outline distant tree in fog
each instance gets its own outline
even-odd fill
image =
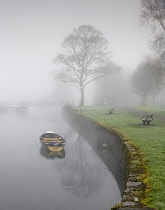
[[[116,106],[125,105],[127,104],[128,100],[128,94],[130,99],[130,91],[128,85],[128,75],[124,74],[122,73],[124,72],[120,72],[100,79],[94,83],[95,87],[95,95],[94,93],[95,99],[95,103],[98,105],[106,104],[112,107]]]
[[[119,71],[119,67],[111,62],[110,61],[110,53],[108,50],[108,41],[104,37],[102,33],[91,26],[87,25],[83,25],[78,28],[73,30],[73,33],[68,35],[64,40],[62,44],[63,53],[58,54],[54,61],[54,62],[62,64],[66,67],[62,69],[61,68],[62,72],[55,78],[65,83],[76,83],[80,86],[81,100],[81,105],[84,106],[84,89],[88,84],[97,79],[105,76],[111,73]]]
[[[154,38],[152,42],[151,43],[151,49],[155,52],[155,56],[159,65],[162,69],[162,71],[165,71],[165,0],[141,0],[142,11],[141,12],[141,19],[143,24],[150,23],[153,31]],[[160,75],[163,76],[165,75]]]
[[[161,77],[161,69],[159,63],[155,60],[149,57],[148,57],[140,64],[134,72],[131,79],[131,83],[132,91],[140,97],[142,106],[143,105],[146,105],[146,100],[148,95],[154,95],[159,92],[163,83],[163,77]]]

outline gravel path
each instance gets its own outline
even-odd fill
[[[120,110],[123,110],[129,112],[133,115],[141,118],[143,116],[147,114],[149,112],[145,112],[141,110],[133,109],[135,108],[125,107],[119,107]],[[153,118],[158,120],[162,120],[165,121],[165,116],[164,116],[153,114]]]

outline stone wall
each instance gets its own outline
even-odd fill
[[[108,167],[112,168],[112,172],[119,186],[122,195],[122,199],[120,204],[111,209],[126,210],[154,210],[154,208],[145,207],[143,203],[147,186],[145,185],[144,180],[147,176],[146,167],[143,159],[140,152],[136,146],[131,142],[125,138],[118,132],[105,127],[98,122],[79,114],[72,111],[67,111],[67,115],[65,111],[65,115],[74,128],[80,135],[84,136],[87,140],[97,152],[100,156],[100,157]],[[106,161],[105,152],[103,153],[100,151],[104,151],[106,150],[111,157],[112,161],[107,163]]]

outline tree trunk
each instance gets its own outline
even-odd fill
[[[153,95],[153,105],[155,105],[155,95]]]
[[[142,101],[142,106],[146,106],[146,102],[147,96],[145,95],[142,96],[142,100],[141,103]]]
[[[80,102],[80,106],[84,106],[84,87],[82,86],[80,86],[81,98]]]

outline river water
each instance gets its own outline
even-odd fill
[[[13,109],[5,113],[0,113],[0,141],[1,145],[0,150],[0,209],[3,210],[86,210],[107,210],[111,207],[120,202],[121,198],[121,189],[114,176],[111,169],[104,162],[99,155],[84,138],[71,127],[62,116],[60,108],[53,109],[41,108],[32,108],[26,113],[16,113]],[[66,140],[65,151],[62,153],[52,153],[48,151],[44,151],[40,144],[39,136],[49,130],[61,135]],[[107,160],[109,163],[112,159]]]

